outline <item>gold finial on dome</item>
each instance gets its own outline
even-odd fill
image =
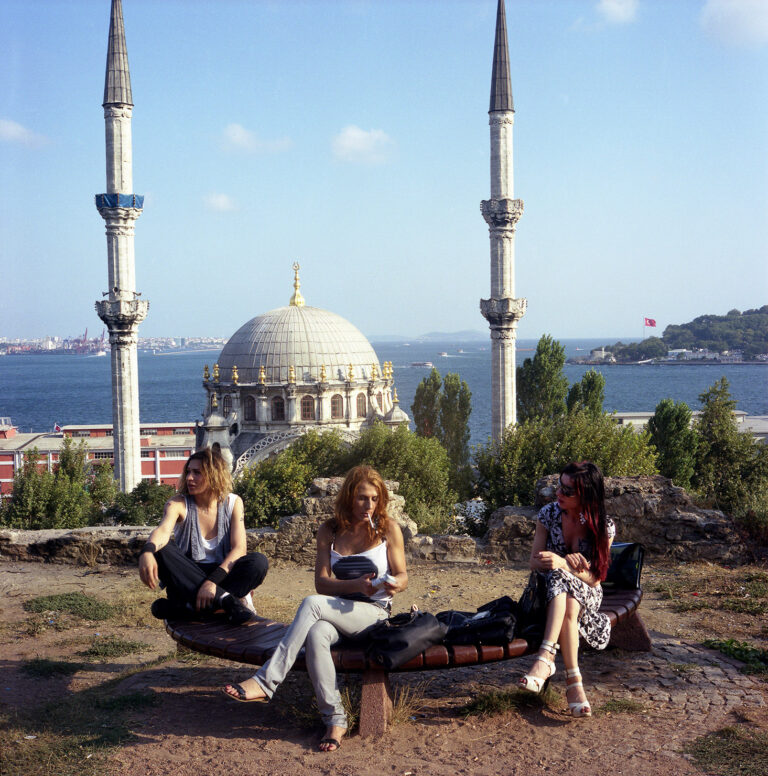
[[[233,365],[232,370],[232,381],[234,385],[238,385],[239,381],[239,374],[238,369],[236,365]]]
[[[213,382],[218,383],[220,379],[220,372],[218,363],[215,363],[213,369]]]
[[[266,381],[266,373],[264,365],[262,364],[259,368],[259,382],[261,385],[265,385]]]
[[[299,272],[300,266],[298,262],[294,262],[293,266],[294,274],[294,293],[289,303],[292,306],[301,307],[306,305],[303,297],[300,292],[300,287]]]
[[[211,397],[211,408],[213,409],[217,409],[218,407],[218,401],[217,394],[213,393]]]
[[[294,365],[290,365],[288,371],[288,382],[291,384],[295,384],[296,380],[295,371]]]
[[[376,380],[378,376],[378,371],[376,363],[371,364],[371,380]]]
[[[209,368],[208,364],[205,364],[204,369],[203,378],[206,383],[210,378],[210,375]]]
[[[393,404],[397,404],[399,403],[396,386],[393,389]]]
[[[324,383],[327,382],[327,377],[326,368],[324,364],[321,365],[320,374],[320,382]]]
[[[349,382],[353,382],[354,378],[354,369],[353,364],[350,363],[348,367],[347,377],[347,381]]]

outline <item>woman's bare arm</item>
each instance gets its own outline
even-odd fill
[[[166,503],[162,520],[149,536],[148,543],[155,544],[155,551],[162,549],[169,541],[173,530],[178,521],[185,519],[186,512],[184,496],[175,496]],[[141,552],[139,559],[139,573],[142,582],[152,590],[156,589],[159,581],[157,561],[151,551]]]

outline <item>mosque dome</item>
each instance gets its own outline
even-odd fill
[[[325,367],[325,381],[346,381],[351,364],[355,379],[370,379],[373,365],[379,370],[378,357],[365,336],[353,325],[337,314],[318,308],[291,304],[254,317],[234,333],[221,352],[218,362],[223,378],[227,378],[236,365],[240,384],[259,383],[261,366],[266,384],[288,383],[290,367],[294,368],[294,380],[299,383],[321,382],[321,370]]]

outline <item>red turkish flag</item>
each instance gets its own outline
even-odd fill
[[[644,320],[644,326],[649,327],[656,327],[656,320],[654,319],[649,318],[645,317]]]

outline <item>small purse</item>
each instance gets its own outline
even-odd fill
[[[644,546],[639,543],[620,543],[614,542],[610,547],[611,563],[606,578],[602,583],[604,590],[635,589],[640,588],[640,581],[644,558]]]
[[[547,606],[547,588],[545,576],[532,570],[526,587],[517,604],[517,625],[515,629],[515,636],[522,638],[532,643],[539,642],[543,637]]]

